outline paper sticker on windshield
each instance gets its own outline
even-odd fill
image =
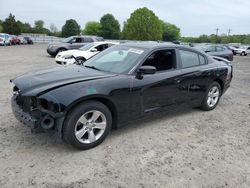
[[[139,49],[131,48],[127,51],[130,52],[138,54],[142,54],[144,51]]]

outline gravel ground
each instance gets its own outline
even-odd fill
[[[1,68],[0,77],[0,187],[109,187],[193,187],[221,187],[250,187],[250,106],[250,57],[235,57],[234,68],[234,79],[230,88],[222,98],[216,109],[209,112],[205,112],[198,109],[188,109],[176,112],[170,112],[162,114],[157,114],[139,121],[132,122],[128,126],[111,132],[105,141],[96,148],[85,151],[78,151],[60,141],[56,140],[52,134],[32,134],[28,128],[17,121],[12,114],[10,106],[10,98],[12,94],[12,84],[9,83],[9,79],[26,72],[52,66],[56,66],[53,58],[49,57],[46,52],[46,45],[35,45],[0,47],[0,64]]]

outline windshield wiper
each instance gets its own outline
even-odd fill
[[[83,67],[92,68],[90,69],[101,70],[99,69],[94,66],[83,65],[85,66]]]

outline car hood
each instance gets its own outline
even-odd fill
[[[105,72],[92,69],[77,65],[74,65],[70,66],[62,66],[50,69],[43,70],[36,72],[28,73],[17,77],[11,80],[19,90],[19,91],[22,95],[31,96],[38,95],[45,92],[59,87],[78,82],[84,82],[89,80],[102,79],[109,77],[116,76],[116,74],[110,73]]]
[[[72,55],[80,51],[78,50],[68,50],[66,51],[65,51],[58,53],[58,56],[61,56]]]

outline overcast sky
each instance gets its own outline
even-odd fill
[[[173,23],[180,27],[182,36],[198,36],[201,34],[210,34],[215,33],[216,28],[220,29],[219,33],[227,33],[228,28],[232,29],[231,34],[250,34],[250,0],[167,0],[0,0],[0,19],[3,20],[7,17],[9,13],[13,13],[16,17],[16,19],[33,24],[35,20],[41,19],[45,21],[45,26],[49,28],[50,24],[53,23],[60,29],[67,19],[74,19],[81,25],[82,29],[87,21],[99,21],[101,16],[107,13],[113,14],[119,21],[121,25],[130,15],[136,8],[146,7],[154,11],[155,14],[161,19],[168,22]]]

